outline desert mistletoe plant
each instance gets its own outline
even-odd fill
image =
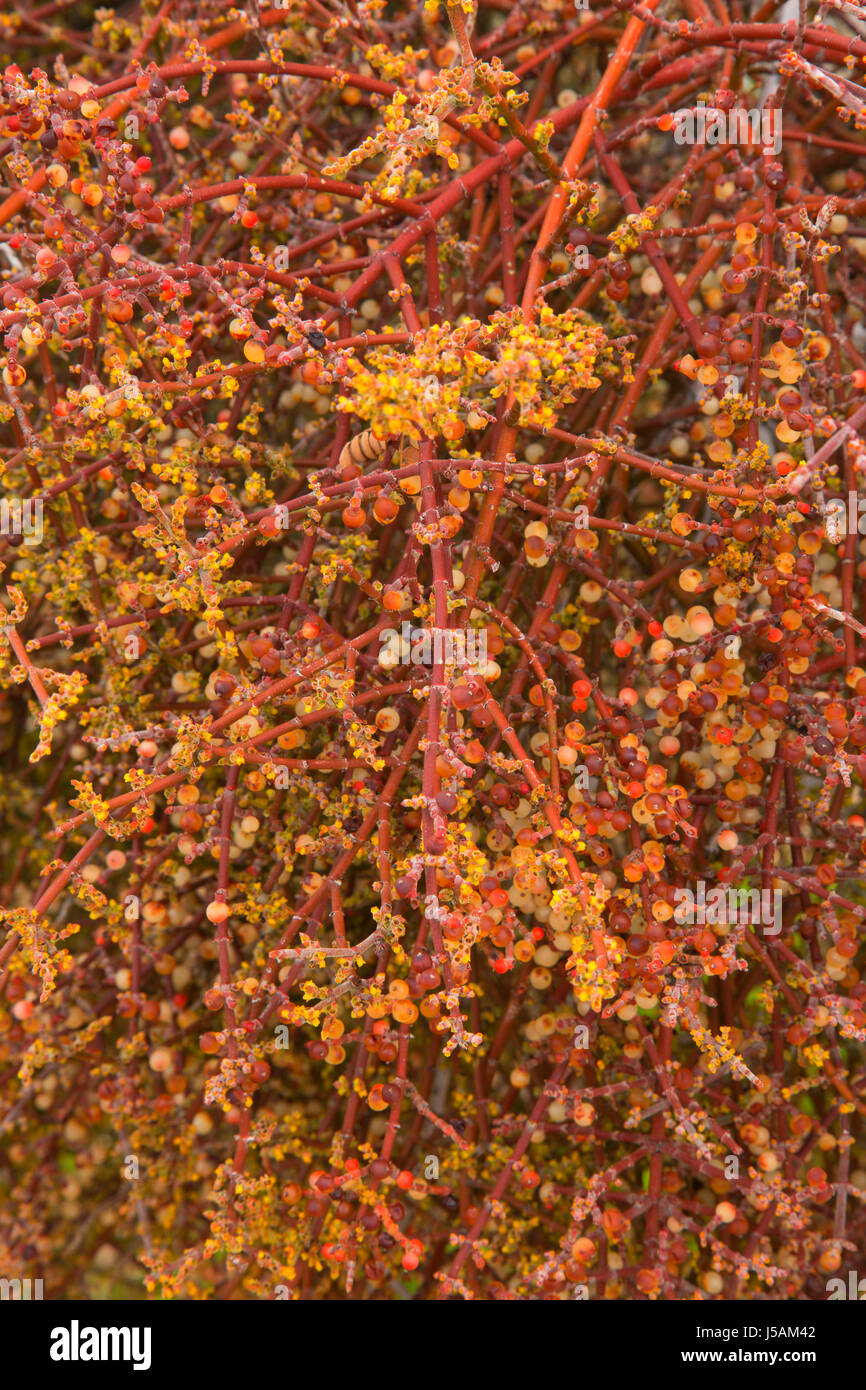
[[[3,752],[0,986],[0,1276],[43,1278],[46,1297],[544,1299],[826,1298],[828,1276],[846,1279],[862,1241],[865,1000],[866,539],[826,520],[866,494],[865,30],[859,5],[702,0],[359,2],[147,0],[142,5],[19,8],[0,17],[7,62],[0,77],[2,417],[0,731]],[[403,627],[433,655],[412,660]]]

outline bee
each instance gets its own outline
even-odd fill
[[[372,429],[367,429],[347,441],[340,454],[337,467],[342,471],[351,466],[361,467],[365,463],[373,462],[385,449],[386,441],[377,438]]]
[[[367,429],[346,442],[340,454],[337,467],[342,474],[351,468],[361,470],[365,463],[372,463],[384,452],[387,442],[378,438],[371,429]],[[403,449],[403,460],[407,465],[416,462],[419,453],[415,446],[407,444]]]

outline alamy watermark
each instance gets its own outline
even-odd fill
[[[825,530],[828,540],[833,544],[841,540],[848,534],[858,534],[866,537],[866,497],[860,497],[856,491],[850,490],[846,498],[835,498],[825,503],[823,507]]]
[[[717,108],[699,105],[693,108],[681,108],[673,113],[674,141],[679,144],[760,144],[765,147],[772,146],[773,152],[778,155],[782,146],[782,113],[776,107],[747,109],[738,107],[725,112]]]
[[[399,630],[391,628],[384,629],[381,635],[380,664],[391,667],[402,664],[426,665],[442,664],[483,669],[487,663],[487,638],[485,630],[470,630],[415,627],[404,621]]]
[[[841,1277],[835,1277],[827,1280],[826,1285],[828,1296],[828,1301],[861,1301],[866,1300],[866,1278],[858,1278],[858,1272],[852,1270],[848,1272],[847,1282]]]
[[[695,891],[690,888],[676,888],[674,893],[676,905],[673,918],[680,924],[699,925],[762,925],[764,936],[775,936],[780,933],[782,922],[782,894],[780,890],[714,887],[708,890],[704,880],[698,880]]]
[[[54,1361],[122,1361],[131,1362],[134,1371],[150,1369],[151,1364],[152,1331],[151,1327],[110,1327],[80,1326],[78,1320],[73,1319],[69,1327],[57,1326],[51,1332],[50,1358]]]
[[[9,1279],[0,1277],[0,1301],[30,1301],[43,1299],[43,1279],[17,1278]]]
[[[41,498],[12,499],[2,498],[0,502],[0,534],[22,536],[25,544],[34,546],[41,543],[43,534],[43,502]]]

